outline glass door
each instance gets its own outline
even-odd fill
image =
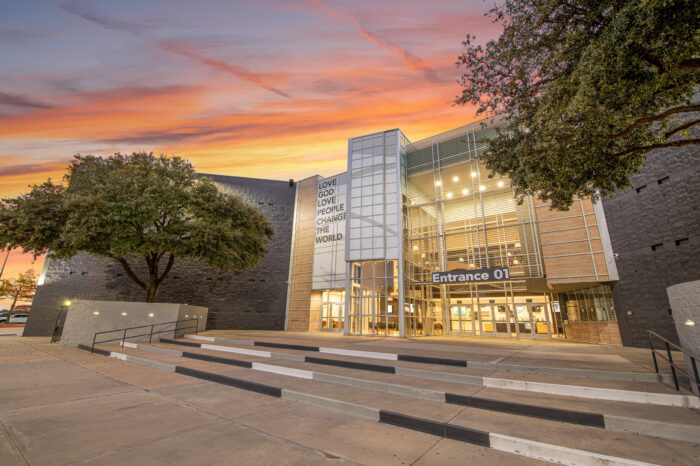
[[[528,307],[530,312],[530,316],[533,336],[547,336],[551,335],[550,324],[545,304],[530,304]]]
[[[494,317],[493,312],[493,305],[479,305],[479,316],[481,335],[487,335],[495,333]]]

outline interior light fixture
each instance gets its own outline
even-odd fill
[[[497,183],[498,187],[502,187],[504,186],[504,182],[502,181],[500,181]]]
[[[484,185],[481,185],[479,188],[479,190],[482,192],[486,190],[484,189],[486,189]]]
[[[473,171],[471,173],[471,177],[474,178],[477,176],[477,172]]]
[[[519,264],[519,263],[518,259],[514,259],[513,262],[513,264],[517,264],[515,265]]]
[[[512,254],[513,253],[509,252],[508,251],[507,256],[512,256]]]
[[[469,267],[472,267],[473,269],[474,265],[473,263],[469,263],[469,265],[468,263]]]
[[[417,251],[419,249],[418,246],[419,245],[414,245],[412,249],[414,250],[412,251]]]
[[[452,180],[454,181],[452,182],[457,182],[459,181],[459,177],[458,176],[454,176]]]
[[[462,190],[462,194],[465,195],[467,195],[469,192],[469,190],[465,188],[465,189]]]
[[[520,242],[516,242],[514,245],[514,247],[519,248],[521,247],[521,243]]]
[[[421,256],[423,258],[425,258],[426,254],[425,256],[425,253],[422,253]]]
[[[63,301],[63,306],[69,306],[71,305],[71,301],[67,299]]]
[[[435,186],[441,186],[441,180],[440,182],[439,180],[435,182]]]
[[[461,257],[458,259],[460,260],[458,261],[463,263],[464,262],[464,258],[462,257]]]
[[[453,197],[453,194],[451,193],[447,193],[446,196],[448,199],[449,199]]]

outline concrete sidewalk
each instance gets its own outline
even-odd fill
[[[399,464],[535,464],[539,462],[478,446],[365,420],[318,408],[215,384],[114,359],[91,355],[86,351],[49,344],[46,338],[8,337],[0,338],[0,465],[109,464],[316,464],[320,463]]]

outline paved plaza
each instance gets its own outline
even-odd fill
[[[262,394],[77,349],[50,344],[46,338],[0,336],[0,465],[117,464],[423,464],[545,464],[537,459],[351,415],[340,410]],[[209,338],[265,341],[280,348],[261,348],[271,353],[268,357],[225,355],[259,364],[283,364],[290,371],[305,368],[366,383],[409,385],[416,390],[443,390],[484,397],[579,410],[596,410],[628,417],[640,416],[683,425],[700,426],[698,409],[627,403],[502,390],[454,383],[449,377],[466,375],[558,383],[623,390],[637,390],[677,396],[668,384],[556,376],[556,370],[567,369],[645,373],[652,371],[648,350],[552,341],[446,338],[396,340],[365,337],[348,337],[319,333],[243,332],[207,331]],[[382,391],[319,382],[197,360],[179,363],[172,349],[162,353],[113,345],[100,348],[163,364],[179,364],[198,370],[275,386],[355,406],[388,409],[456,425],[530,439],[534,441],[657,464],[698,464],[700,445],[693,442],[657,438],[459,406]],[[409,353],[495,364],[555,370],[553,374],[505,372],[392,361],[398,368],[442,375],[441,381],[297,362],[290,355],[308,354],[281,345],[319,345],[336,352],[338,361],[355,362],[360,359],[340,356],[340,350],[376,354]],[[181,349],[177,345],[161,343],[151,347]],[[191,350],[196,353],[215,353],[205,348]]]

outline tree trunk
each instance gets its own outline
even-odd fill
[[[145,258],[148,266],[149,274],[149,279],[146,283],[138,277],[133,271],[124,258],[116,258],[122,265],[128,276],[137,284],[146,291],[146,298],[147,302],[152,303],[157,302],[158,292],[160,286],[171,269],[174,262],[175,256],[169,252],[168,264],[160,277],[159,272],[158,265],[162,255],[156,253],[152,253]]]
[[[15,294],[13,301],[9,310],[8,311],[7,322],[9,323],[10,316],[15,306],[18,299],[18,294]]]

